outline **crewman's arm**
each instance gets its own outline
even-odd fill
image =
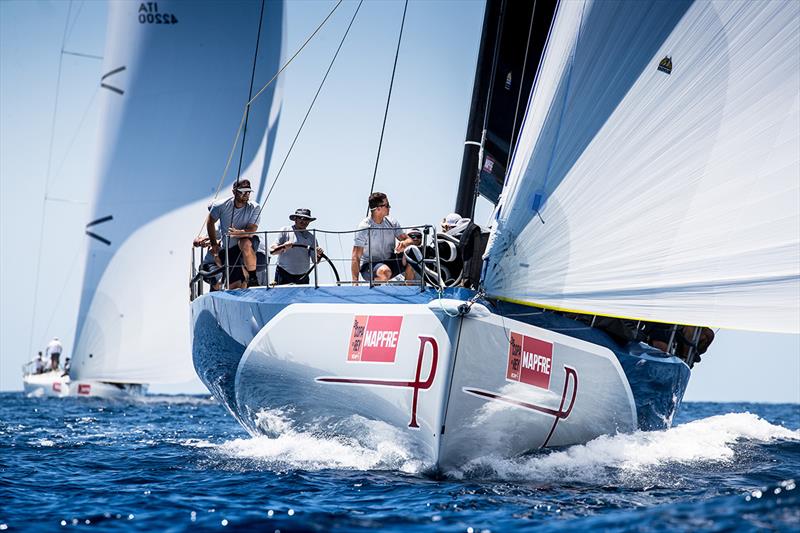
[[[353,285],[358,285],[359,280],[360,268],[360,261],[363,254],[363,248],[359,246],[353,246],[351,262],[351,270]]]
[[[219,250],[219,244],[217,240],[215,225],[217,220],[209,213],[207,217],[206,226],[208,236],[209,240],[210,249],[213,256],[217,257]]]

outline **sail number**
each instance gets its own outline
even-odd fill
[[[158,6],[157,2],[141,2],[138,11],[138,19],[141,24],[176,24],[178,21],[174,14],[168,13],[160,13],[158,10]]]

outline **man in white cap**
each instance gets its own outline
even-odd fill
[[[223,263],[227,260],[230,268],[230,288],[245,286],[253,287],[260,285],[256,273],[256,253],[259,243],[259,237],[252,234],[258,230],[261,210],[259,204],[250,200],[250,194],[253,190],[248,179],[240,179],[233,183],[233,197],[212,203],[206,224],[211,254],[215,257],[219,256]],[[220,250],[215,227],[217,220],[220,224],[220,238],[228,237],[228,248]],[[247,274],[246,278],[240,267],[242,261]]]
[[[292,226],[282,227],[278,236],[270,248],[270,255],[279,255],[275,275],[275,281],[277,285],[296,284],[309,284],[310,261],[312,253],[316,253],[317,261],[324,251],[318,246],[314,236],[307,228],[316,218],[311,216],[311,209],[299,208],[288,218],[293,222]]]
[[[449,232],[460,225],[464,220],[459,213],[451,213],[443,218],[441,225],[441,230],[446,233]]]
[[[49,356],[51,364],[50,365],[50,369],[54,371],[59,369],[59,364],[60,356],[63,350],[63,346],[59,340],[58,337],[54,337],[46,347],[46,356]]]

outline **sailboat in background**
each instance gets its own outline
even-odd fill
[[[149,383],[182,383],[194,378],[191,356],[184,311],[188,293],[185,284],[177,282],[185,272],[185,249],[199,229],[198,212],[204,210],[216,191],[203,185],[223,173],[228,142],[242,120],[246,125],[239,152],[239,171],[263,183],[279,116],[279,85],[273,85],[241,116],[242,106],[252,98],[252,87],[262,87],[277,69],[283,43],[283,3],[245,2],[226,5],[224,9],[213,3],[188,4],[175,1],[146,3],[118,1],[110,4],[101,89],[102,120],[97,145],[98,163],[86,235],[90,237],[68,387],[68,395],[106,396],[144,393]]]
[[[250,433],[274,435],[276,417],[286,417],[295,430],[352,435],[356,427],[377,423],[411,446],[429,463],[447,469],[487,455],[510,456],[542,448],[583,443],[603,434],[669,428],[689,380],[692,360],[676,357],[671,340],[663,351],[633,339],[619,341],[595,326],[595,316],[644,323],[684,324],[798,333],[800,322],[800,3],[770,3],[594,1],[562,1],[533,15],[548,31],[545,38],[534,36],[532,18],[527,40],[509,40],[503,29],[518,26],[511,3],[488,1],[470,126],[457,208],[464,213],[474,206],[476,192],[497,201],[479,290],[443,285],[441,271],[423,286],[290,286],[209,293],[192,301],[194,362],[200,378]],[[518,87],[525,113],[506,113],[501,126],[492,128],[492,91]],[[504,63],[504,48],[523,58],[523,76]],[[528,46],[539,40],[542,53]]]

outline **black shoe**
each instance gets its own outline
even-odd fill
[[[254,275],[249,277],[247,283],[249,288],[261,286],[256,276]]]

